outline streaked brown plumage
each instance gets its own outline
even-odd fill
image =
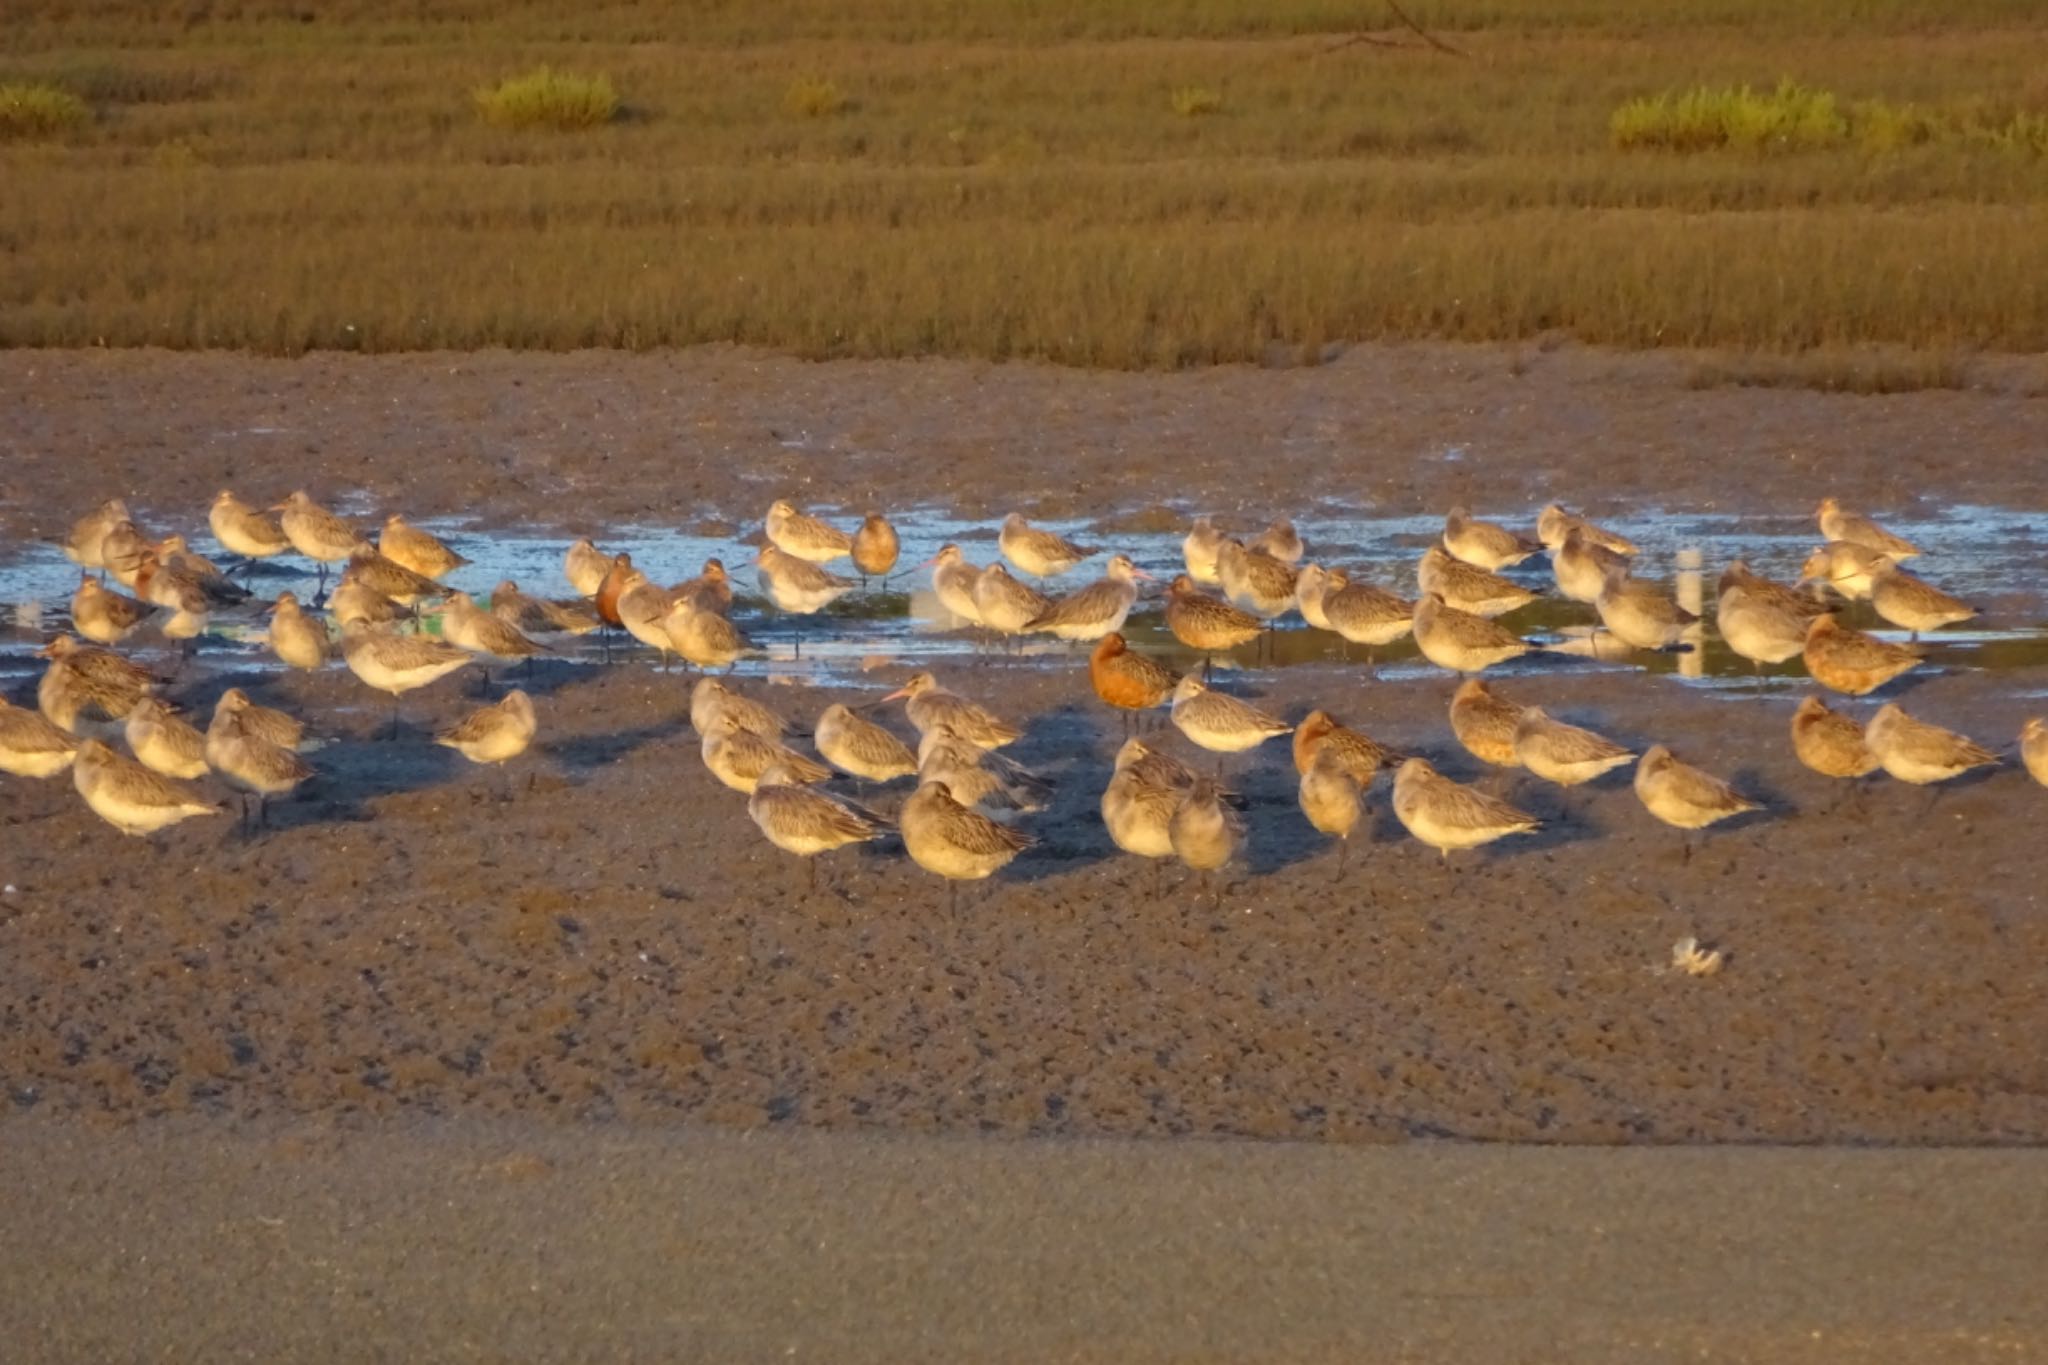
[[[613,560],[596,547],[589,538],[581,538],[571,544],[565,552],[563,568],[565,577],[577,595],[587,598],[596,597],[607,573],[612,569]]]
[[[899,737],[877,724],[860,716],[843,704],[834,703],[822,712],[814,729],[814,742],[820,754],[832,765],[857,778],[882,784],[918,772],[918,758]]]
[[[1920,550],[1910,542],[1881,528],[1869,517],[1842,507],[1837,498],[1829,497],[1822,500],[1816,510],[1816,521],[1825,539],[1836,542],[1848,542],[1864,546],[1895,561],[1920,555]]]
[[[1067,640],[1097,640],[1120,631],[1138,594],[1137,579],[1152,577],[1137,567],[1127,555],[1117,554],[1108,561],[1103,579],[1055,601],[1023,625],[1026,632],[1045,632]]]
[[[38,706],[47,718],[68,732],[79,734],[81,726],[102,727],[122,721],[155,684],[156,678],[149,671],[109,651],[81,644],[71,637],[59,635],[37,654],[51,661],[38,686]]]
[[[1815,550],[1804,562],[1801,572],[1802,582],[1821,583],[1847,600],[1869,599],[1873,590],[1875,572],[1885,557],[1867,546],[1844,541],[1832,541]]]
[[[1626,556],[1588,540],[1582,528],[1573,527],[1553,553],[1552,564],[1553,578],[1561,594],[1573,601],[1589,604],[1596,602],[1610,574],[1627,570],[1628,560]]]
[[[1216,525],[1211,517],[1205,515],[1197,518],[1183,540],[1182,545],[1187,575],[1193,582],[1208,584],[1220,583],[1220,552],[1226,536]]]
[[[1521,766],[1542,779],[1566,787],[1583,784],[1635,758],[1634,752],[1592,731],[1554,719],[1538,706],[1523,707],[1516,729],[1515,752]]]
[[[1623,571],[1612,570],[1595,604],[1603,626],[1616,638],[1637,649],[1661,649],[1681,642],[1687,629],[1697,623],[1699,618],[1654,585],[1631,577]]]
[[[1804,661],[1810,675],[1828,689],[1851,695],[1865,695],[1918,665],[1923,659],[1917,650],[1878,639],[1873,636],[1841,625],[1833,616],[1823,615],[1810,622],[1803,650]]]
[[[1829,708],[1817,696],[1804,697],[1791,720],[1791,734],[1794,753],[1803,765],[1816,772],[1833,778],[1852,779],[1867,775],[1880,765],[1865,743],[1863,726],[1852,718]]]
[[[774,846],[808,860],[849,844],[866,842],[881,836],[889,828],[871,813],[858,811],[823,793],[808,789],[784,764],[776,763],[763,771],[748,799],[748,814],[755,825]],[[817,863],[810,861],[813,878]]]
[[[931,580],[934,593],[943,608],[958,621],[970,624],[980,624],[979,609],[974,598],[974,592],[981,570],[964,556],[958,545],[949,543],[941,548],[928,563],[932,568]]]
[[[1411,634],[1416,604],[1374,584],[1351,580],[1346,574],[1341,584],[1325,592],[1322,601],[1322,611],[1332,630],[1350,643],[1367,645],[1369,651],[1392,643]]]
[[[1294,730],[1292,742],[1292,757],[1298,775],[1307,773],[1324,750],[1332,752],[1340,763],[1362,784],[1369,785],[1380,769],[1397,766],[1406,756],[1337,721],[1329,712],[1319,709],[1310,712]]]
[[[1439,595],[1426,594],[1416,603],[1411,623],[1417,646],[1425,659],[1439,667],[1461,673],[1473,673],[1528,653],[1532,646],[1494,621],[1449,607]]]
[[[283,711],[256,705],[241,688],[228,688],[217,700],[211,721],[212,726],[233,720],[249,732],[273,744],[297,750],[307,750],[318,747],[319,742],[307,739],[305,723]]]
[[[2023,724],[2020,734],[2020,747],[2022,760],[2027,771],[2037,783],[2048,787],[2048,718],[2032,717]]]
[[[739,719],[728,711],[714,718],[700,740],[700,754],[705,765],[726,787],[751,794],[761,777],[771,766],[782,765],[794,780],[808,785],[825,781],[831,776],[830,768],[787,747],[741,727]]]
[[[212,561],[192,551],[183,535],[175,534],[158,541],[152,549],[159,562],[180,572],[198,586],[212,606],[222,607],[233,606],[248,600],[252,594],[246,589],[230,580]]]
[[[424,599],[446,597],[450,590],[432,579],[394,561],[372,548],[364,545],[349,557],[347,572],[350,578],[391,601],[410,606]]]
[[[1651,745],[1638,762],[1633,787],[1644,806],[1655,818],[1680,829],[1693,830],[1762,807],[1740,794],[1722,780],[1677,758],[1666,745]]]
[[[404,692],[424,687],[471,662],[471,654],[453,645],[427,636],[400,634],[359,623],[352,623],[343,631],[342,652],[350,671],[367,684],[396,698]]]
[[[1964,736],[1912,717],[1896,704],[1882,705],[1866,726],[1865,745],[1890,776],[1918,786],[1949,780],[1977,767],[1998,764],[1998,755]]]
[[[1879,564],[1872,574],[1871,604],[1879,616],[1891,624],[1911,631],[1915,635],[1972,619],[1978,614],[1974,608],[1898,567],[1888,559]]]
[[[855,582],[823,569],[816,563],[788,554],[772,544],[763,544],[757,555],[759,581],[778,609],[789,614],[804,615],[820,611],[857,586]]]
[[[383,625],[398,621],[405,613],[395,602],[363,584],[351,579],[345,571],[327,602],[328,612],[335,624],[344,631],[352,624]]]
[[[407,522],[401,515],[393,514],[386,521],[380,533],[377,548],[384,557],[412,572],[430,579],[437,579],[472,562],[450,548],[436,536]]]
[[[257,797],[257,824],[264,824],[268,798],[287,794],[314,775],[313,768],[292,749],[269,741],[254,733],[241,715],[227,715],[209,727],[205,741],[206,761],[220,778],[240,794]]]
[[[1493,571],[1519,563],[1544,549],[1542,544],[1495,524],[1474,519],[1466,507],[1458,506],[1447,515],[1441,541],[1443,548],[1458,560],[1484,570]]]
[[[1421,556],[1417,573],[1419,589],[1425,594],[1434,593],[1455,609],[1488,618],[1504,614],[1534,601],[1537,594],[1492,572],[1455,558],[1439,545],[1431,545]]]
[[[1265,627],[1257,618],[1227,603],[1199,591],[1190,576],[1180,575],[1169,585],[1165,615],[1170,631],[1184,644],[1205,654],[1226,651],[1255,639]]]
[[[73,626],[81,636],[100,645],[113,644],[130,633],[157,610],[155,606],[104,587],[89,572],[85,572],[71,601],[70,612]]]
[[[1325,745],[1300,777],[1297,796],[1300,807],[1313,828],[1340,841],[1337,874],[1341,878],[1350,837],[1359,825],[1363,808],[1363,783],[1334,747]]]
[[[272,653],[289,667],[310,671],[324,666],[330,651],[330,639],[324,622],[304,612],[294,594],[284,591],[279,593],[270,610],[269,642]]]
[[[752,646],[752,642],[723,615],[686,599],[672,601],[662,622],[671,648],[689,664],[699,669],[729,668]]]
[[[86,740],[77,749],[72,767],[75,788],[91,810],[126,835],[144,836],[194,816],[218,813],[221,807],[198,798],[192,791],[120,755],[100,740]]]
[[[130,522],[130,514],[123,500],[117,498],[105,501],[74,524],[61,546],[67,557],[86,568],[105,568],[103,541],[115,526]]]
[[[523,690],[513,689],[497,702],[474,710],[453,724],[438,731],[434,738],[436,744],[456,750],[474,764],[500,765],[524,753],[537,733],[537,713],[531,698]]]
[[[999,562],[984,567],[975,587],[974,598],[981,624],[1000,635],[1011,636],[1024,633],[1029,623],[1052,608],[1052,600],[1011,576]]]
[[[1515,747],[1515,737],[1523,710],[1522,706],[1495,692],[1480,678],[1470,678],[1461,683],[1452,700],[1449,717],[1454,735],[1466,750],[1488,764],[1505,768],[1519,768],[1522,764]]]
[[[963,738],[983,749],[998,748],[1015,741],[1022,733],[1020,729],[1002,720],[982,707],[940,686],[930,672],[920,672],[908,680],[901,688],[881,700],[906,699],[906,711],[913,726],[922,734],[936,724],[947,723]]]
[[[699,575],[675,585],[669,590],[672,601],[689,603],[701,610],[724,614],[731,610],[733,595],[729,576],[721,559],[713,557],[706,560]]]
[[[209,510],[209,526],[216,540],[229,552],[251,560],[264,559],[280,555],[293,547],[277,520],[241,500],[230,490],[222,489],[216,496]]]
[[[1186,784],[1158,780],[1140,765],[1118,766],[1101,797],[1100,813],[1113,842],[1120,850],[1140,857],[1155,860],[1170,857],[1173,852],[1170,828],[1173,815],[1196,780],[1191,773]]]
[[[1396,771],[1393,802],[1396,817],[1413,837],[1447,857],[1450,850],[1474,848],[1509,835],[1531,832],[1541,827],[1540,820],[1499,799],[1446,778],[1423,758],[1408,758]]]
[[[1219,572],[1227,595],[1253,615],[1266,620],[1276,619],[1295,608],[1298,572],[1290,565],[1262,551],[1251,550],[1234,539],[1225,539],[1219,552]]]
[[[453,592],[448,596],[442,620],[442,635],[450,643],[477,654],[504,659],[523,659],[544,652],[546,649],[494,614],[479,607],[467,592]]]
[[[99,550],[103,565],[108,574],[123,585],[132,588],[138,588],[138,576],[146,558],[153,556],[154,550],[153,542],[133,522],[124,520],[111,526],[100,541]]]
[[[1028,834],[993,820],[955,800],[947,784],[938,780],[922,781],[914,794],[906,801],[898,818],[906,850],[917,865],[950,881],[979,880],[989,877],[1037,842]]]
[[[296,551],[320,564],[341,562],[370,547],[367,539],[345,521],[314,502],[304,490],[297,490],[271,510],[279,512],[281,529]]]
[[[722,716],[732,716],[740,727],[773,741],[778,741],[790,725],[782,716],[764,704],[746,696],[719,679],[702,678],[693,686],[690,702],[691,727],[701,735],[708,733],[715,721]]]
[[[1055,791],[1051,783],[994,751],[982,749],[961,736],[943,721],[921,735],[917,755],[919,780],[943,780],[961,805],[995,810],[1032,812],[1045,809]]]
[[[0,771],[14,776],[39,779],[54,777],[71,766],[79,741],[38,711],[16,706],[0,695]]]
[[[1305,554],[1305,545],[1293,522],[1282,516],[1270,523],[1267,529],[1249,542],[1246,549],[1255,552],[1262,552],[1285,564],[1298,564]]]
[[[150,770],[171,778],[191,780],[204,776],[208,769],[205,737],[161,699],[151,696],[142,698],[130,711],[125,722],[125,737],[132,756]]]
[[[584,600],[562,601],[535,596],[522,591],[516,582],[508,579],[500,582],[493,591],[490,601],[492,613],[511,626],[528,633],[561,633],[580,635],[597,630],[602,623],[595,612]]]
[[[1630,556],[1639,553],[1636,544],[1624,537],[1596,525],[1553,502],[1546,506],[1538,516],[1538,538],[1544,547],[1553,551],[1562,547],[1573,529],[1580,531],[1586,543],[1619,555]]]
[[[799,510],[786,500],[778,500],[771,505],[764,519],[764,528],[768,541],[784,553],[797,559],[817,564],[827,563],[850,553],[853,540],[845,532]]]
[[[1181,679],[1173,694],[1172,719],[1175,727],[1200,747],[1219,753],[1235,753],[1250,749],[1278,735],[1291,733],[1293,727],[1278,717],[1230,695],[1210,690],[1199,678],[1190,675]]]
[[[1202,874],[1205,884],[1210,874],[1226,865],[1234,855],[1243,840],[1243,827],[1234,812],[1226,806],[1220,786],[1212,778],[1200,777],[1175,809],[1169,824],[1169,833],[1175,857],[1190,869]]]
[[[1031,527],[1022,514],[1013,512],[1005,518],[999,537],[999,547],[1003,555],[1021,572],[1041,579],[1060,575],[1098,552],[1097,548],[1078,545],[1053,532]]]

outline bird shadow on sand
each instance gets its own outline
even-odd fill
[[[647,745],[673,741],[688,731],[687,717],[678,716],[644,725],[613,731],[553,740],[546,745],[546,751],[558,767],[573,775],[585,775],[607,766]]]
[[[470,767],[451,750],[432,744],[429,733],[402,727],[396,739],[353,739],[330,744],[306,756],[316,773],[291,797],[270,799],[261,826],[243,824],[237,818],[229,836],[255,837],[319,825],[364,822],[376,818],[369,804],[376,799],[456,784],[461,770]],[[232,795],[227,799],[231,817],[239,815],[240,802]]]

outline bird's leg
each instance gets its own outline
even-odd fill
[[[959,887],[957,881],[948,879],[949,893],[949,913],[957,917],[958,911],[958,901]]]
[[[1682,838],[1682,851],[1681,866],[1688,866],[1693,853],[1693,841],[1691,836],[1688,832]]]
[[[814,856],[805,860],[809,868],[809,880],[808,889],[810,893],[815,894],[818,888],[818,858]]]
[[[1164,859],[1152,859],[1153,871],[1152,899],[1156,902],[1160,899],[1163,893],[1163,875]]]
[[[256,824],[258,829],[267,829],[267,794],[258,792],[256,796]]]
[[[1346,857],[1348,853],[1348,837],[1341,837],[1339,841],[1339,853],[1336,872],[1332,882],[1341,882],[1345,871]]]

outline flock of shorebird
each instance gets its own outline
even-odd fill
[[[1759,806],[1659,743],[1641,752],[1512,700],[1474,675],[1538,647],[1497,620],[1540,595],[1499,572],[1547,551],[1557,594],[1592,607],[1605,633],[1633,650],[1684,648],[1700,622],[1660,587],[1631,575],[1637,545],[1553,504],[1541,512],[1533,539],[1455,508],[1417,566],[1417,599],[1304,559],[1308,547],[1285,519],[1244,541],[1200,517],[1183,539],[1184,568],[1165,589],[1164,623],[1205,665],[1181,677],[1120,633],[1149,575],[1124,554],[1109,556],[1100,580],[1057,599],[1041,589],[1100,552],[1010,515],[997,538],[1003,562],[976,566],[952,543],[926,562],[937,601],[959,621],[1001,640],[1037,633],[1094,644],[1087,670],[1095,695],[1128,718],[1163,705],[1186,740],[1220,757],[1290,734],[1302,814],[1337,844],[1338,877],[1377,773],[1392,770],[1392,813],[1416,839],[1446,855],[1540,827],[1537,817],[1315,710],[1295,724],[1207,684],[1211,657],[1256,642],[1286,613],[1372,651],[1408,636],[1429,663],[1464,677],[1449,704],[1450,731],[1480,761],[1571,789],[1633,763],[1635,792],[1650,815],[1689,833]],[[701,671],[688,708],[706,768],[747,798],[750,817],[773,846],[807,859],[814,884],[819,853],[897,833],[913,862],[953,884],[989,878],[1034,842],[1017,817],[1046,807],[1050,784],[999,753],[1023,731],[922,671],[875,704],[827,706],[808,731],[817,759],[784,743],[799,727],[708,670],[729,669],[753,647],[731,620],[733,588],[721,561],[669,587],[586,539],[569,546],[562,567],[573,597],[538,597],[502,581],[484,604],[440,581],[469,562],[432,534],[393,515],[375,539],[298,491],[266,511],[222,491],[208,515],[215,541],[246,563],[296,553],[318,565],[320,587],[309,606],[287,591],[266,604],[269,649],[290,669],[319,670],[337,654],[360,681],[397,699],[475,662],[531,660],[546,637],[618,630]],[[176,536],[151,538],[115,499],[78,522],[62,548],[83,568],[67,633],[48,641],[36,712],[0,701],[0,772],[45,779],[69,770],[86,805],[125,834],[142,835],[225,808],[187,784],[210,773],[242,795],[245,821],[313,776],[304,724],[230,688],[202,731],[154,693],[162,678],[112,648],[150,621],[186,655],[214,611],[252,604],[251,592]],[[1920,549],[1829,498],[1816,513],[1823,539],[1791,586],[1731,564],[1720,578],[1714,623],[1730,649],[1760,667],[1799,658],[1822,688],[1861,697],[1921,663],[1922,651],[1842,625],[1833,601],[1867,599],[1880,618],[1917,636],[1973,617],[1968,605],[1898,567]],[[1174,859],[1207,879],[1238,852],[1244,829],[1222,770],[1201,772],[1133,734],[1119,749],[1099,809],[1115,845],[1160,867]],[[1791,745],[1802,764],[1829,777],[1855,780],[1880,769],[1906,783],[1935,784],[2001,760],[1993,751],[1887,704],[1863,723],[1809,695],[1793,715]],[[767,510],[757,562],[760,587],[780,613],[818,614],[858,584],[825,566],[847,557],[864,581],[896,569],[901,542],[886,519],[871,514],[851,534],[779,500]],[[526,752],[539,725],[533,698],[516,687],[434,735],[475,764],[502,765]],[[915,783],[894,816],[818,788],[838,771],[864,784]],[[2048,720],[2027,719],[2018,746],[2028,773],[2048,785]],[[865,711],[902,699],[916,747]],[[419,629],[418,606],[439,601],[439,638]]]

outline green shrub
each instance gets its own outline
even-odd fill
[[[84,102],[70,92],[45,84],[15,83],[0,86],[0,138],[29,138],[51,136],[85,125],[90,115]]]
[[[620,108],[619,97],[608,76],[588,77],[559,72],[545,66],[526,74],[508,78],[493,87],[481,87],[473,93],[479,115],[487,122],[504,127],[573,130],[602,126],[616,119]]]
[[[1170,100],[1173,111],[1181,117],[1197,117],[1219,112],[1223,104],[1222,94],[1214,88],[1188,86],[1175,88],[1171,93]]]
[[[801,75],[792,81],[785,91],[783,103],[788,112],[799,117],[822,118],[838,114],[847,107],[847,100],[840,88],[832,80],[814,75]]]
[[[1686,152],[1728,148],[1756,153],[1825,147],[1838,144],[1848,137],[1848,123],[1832,93],[1805,88],[1787,79],[1772,91],[1758,92],[1747,86],[1714,89],[1702,87],[1629,101],[1616,110],[1610,120],[1610,137],[1619,149],[1647,148]]]

